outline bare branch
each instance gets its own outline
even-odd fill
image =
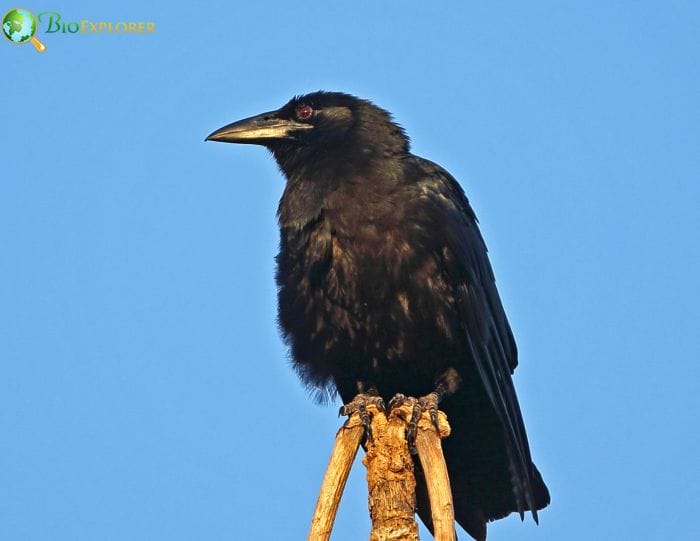
[[[404,417],[407,413],[410,418],[410,407],[394,408],[388,418],[383,412],[375,412],[372,418],[373,443],[367,444],[367,452],[363,462],[367,468],[367,478],[369,494],[369,504],[372,527],[369,541],[418,541],[418,529],[415,519],[415,483],[413,459],[409,452],[406,439],[406,423]]]
[[[346,422],[337,433],[334,447],[321,488],[312,520],[307,541],[329,541],[333,525],[339,504],[349,473],[363,435],[364,430],[359,416],[356,412]]]
[[[413,411],[410,403],[393,409],[388,417],[374,405],[367,406],[371,421],[372,440],[366,443],[367,451],[362,463],[366,466],[369,497],[369,507],[372,524],[370,541],[419,541],[415,512],[416,501],[415,492],[414,460],[409,451],[406,438],[407,424]],[[419,420],[415,444],[424,473],[431,505],[432,518],[436,541],[456,541],[454,526],[454,512],[450,484],[441,446],[441,439],[449,436],[450,428],[444,413],[438,412],[438,431],[433,424],[428,412],[424,412]],[[307,541],[329,541],[340,500],[353,462],[364,433],[359,415],[355,412],[337,433],[335,445],[322,485]]]
[[[438,417],[439,435],[428,414],[424,412],[418,423],[418,430],[416,438],[416,446],[419,458],[424,472],[430,501],[435,541],[456,541],[456,536],[454,528],[454,512],[451,488],[440,440],[448,436],[451,430],[444,412],[438,411]]]

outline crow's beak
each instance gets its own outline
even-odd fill
[[[293,139],[296,132],[313,128],[311,124],[305,124],[289,119],[280,118],[277,111],[272,111],[235,122],[218,129],[206,137],[206,141],[214,141],[247,144],[265,144],[271,141],[282,139]]]

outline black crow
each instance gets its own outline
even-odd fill
[[[264,145],[272,152],[287,181],[278,211],[281,236],[276,278],[279,291],[279,324],[291,352],[295,369],[304,383],[324,398],[339,392],[347,414],[374,400],[394,404],[413,396],[416,410],[435,410],[438,401],[452,427],[452,435],[443,442],[453,494],[456,519],[475,540],[486,539],[486,523],[514,512],[536,514],[551,501],[547,488],[532,461],[526,433],[511,376],[517,364],[516,346],[497,289],[475,214],[458,182],[440,166],[410,153],[408,137],[388,112],[368,101],[343,93],[321,91],[294,98],[280,109],[235,122],[212,133],[206,140]],[[432,529],[425,485],[417,466],[418,515]]]

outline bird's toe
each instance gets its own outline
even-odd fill
[[[385,404],[381,397],[364,393],[360,393],[354,397],[352,401],[342,406],[339,411],[339,416],[345,416],[349,417],[356,413],[359,415],[364,429],[365,434],[364,439],[370,442],[372,441],[371,419],[371,414],[367,407],[373,406],[381,412],[385,412]]]

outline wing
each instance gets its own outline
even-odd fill
[[[434,215],[434,223],[430,224],[435,235],[441,235],[442,242],[436,245],[439,252],[435,254],[452,286],[455,304],[461,320],[462,331],[471,359],[464,362],[473,362],[486,395],[502,427],[515,508],[492,511],[486,518],[497,518],[517,509],[521,517],[529,510],[537,522],[537,511],[549,502],[547,490],[532,462],[523,420],[511,376],[518,363],[516,345],[496,288],[493,272],[487,256],[487,248],[479,231],[476,217],[462,189],[453,177],[438,165],[421,158],[411,157],[412,165],[421,170],[418,198],[427,206],[423,216]]]

